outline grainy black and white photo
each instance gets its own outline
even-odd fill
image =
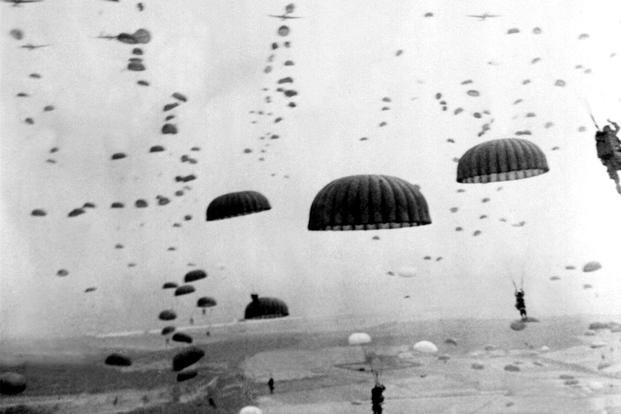
[[[412,414],[612,414],[621,412],[621,5],[618,0],[196,0],[0,0],[0,414]]]

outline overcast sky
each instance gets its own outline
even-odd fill
[[[621,290],[619,245],[621,198],[595,154],[590,109],[600,123],[620,115],[621,4],[617,1],[359,1],[298,1],[287,38],[276,34],[282,22],[267,15],[283,13],[286,2],[256,1],[148,0],[140,13],[135,1],[51,0],[15,7],[1,3],[0,69],[1,211],[0,337],[69,335],[155,328],[159,310],[175,306],[184,321],[192,314],[197,296],[210,295],[220,302],[211,319],[222,322],[242,317],[252,291],[286,300],[292,315],[307,317],[346,314],[389,313],[419,317],[515,317],[511,279],[524,277],[529,312],[535,316],[618,312]],[[308,232],[308,210],[315,194],[332,179],[362,173],[394,175],[419,185],[429,204],[433,224],[425,227],[367,232]],[[484,140],[511,137],[523,129],[546,154],[551,172],[531,179],[484,185],[457,185],[455,158]],[[258,190],[273,204],[271,211],[223,221],[205,222],[205,209],[211,200],[224,192]],[[125,70],[133,46],[95,37],[132,31],[148,28],[153,39],[143,47],[145,73]],[[208,272],[208,279],[196,283],[197,295],[175,299],[160,287],[164,281],[181,281],[191,262]],[[189,100],[174,109],[177,136],[159,133],[173,92],[185,93]],[[289,100],[276,91],[278,79],[290,76],[298,95]],[[173,194],[181,187],[173,177],[194,173],[197,178],[181,198]],[[68,212],[90,201],[98,206],[79,217],[67,218]],[[415,267],[415,278],[390,277],[386,272]],[[589,260],[601,261],[603,269],[585,275],[580,269]],[[486,12],[501,16],[482,21],[466,16]],[[170,197],[171,204],[157,207],[156,195]],[[29,43],[51,46],[31,51],[18,47]],[[14,27],[24,31],[22,41],[8,35]],[[137,210],[132,204],[143,197],[150,207]],[[164,145],[166,153],[148,153],[151,145]],[[125,202],[125,210],[109,210],[112,201]],[[476,136],[485,122],[493,122],[485,136]],[[179,162],[184,153],[199,161],[195,164]],[[37,207],[48,212],[44,218],[29,215]],[[122,161],[109,159],[116,151],[128,154]],[[69,276],[56,277],[58,269],[67,269]],[[135,84],[140,78],[151,82],[148,87]],[[466,94],[469,89],[480,91],[478,98]],[[490,111],[479,120],[472,113]],[[278,140],[259,139],[277,133]]]

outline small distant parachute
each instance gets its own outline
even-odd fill
[[[105,364],[107,365],[116,366],[130,366],[133,364],[132,363],[131,359],[123,355],[117,353],[113,353],[108,356],[105,360]]]
[[[284,62],[284,66],[293,66],[295,64],[294,61],[290,60],[288,60]]]
[[[159,145],[154,145],[156,146],[152,146],[149,151],[150,153],[161,152],[165,151],[165,149],[164,147]]]
[[[532,32],[534,33],[532,34],[540,34],[542,33],[542,29],[538,27],[534,27],[536,28],[533,28]]]
[[[239,414],[263,414],[263,412],[260,408],[253,406],[245,406],[247,407],[243,407],[239,412]]]
[[[110,209],[111,208],[124,208],[124,204],[120,202],[115,202],[111,203]]]
[[[430,260],[433,258],[430,256],[424,256],[424,260]]]
[[[481,200],[482,203],[486,203],[490,201],[490,198],[486,197]]]
[[[189,294],[195,292],[195,290],[194,286],[190,285],[184,285],[177,287],[174,294],[175,296],[179,296]]]
[[[509,364],[505,366],[504,365],[504,370],[510,372],[519,372],[520,370],[520,368],[518,366],[510,364]]]
[[[453,213],[454,213],[458,211],[460,209],[457,207],[452,207],[448,210]]]
[[[158,202],[158,205],[162,206],[166,205],[170,203],[170,199],[166,197],[162,196],[158,196],[157,198]]]
[[[413,267],[404,267],[402,268],[401,268],[396,271],[397,275],[403,278],[412,278],[417,276],[417,269]]]
[[[512,28],[507,31],[507,34],[515,34],[520,32],[521,31],[517,28]]]
[[[149,31],[145,29],[141,28],[136,31],[132,36],[135,39],[136,43],[146,44],[150,42],[151,38],[151,35]]]
[[[590,284],[584,284],[583,287],[583,289],[591,289],[593,286]]]
[[[515,331],[520,331],[526,328],[526,324],[524,321],[520,320],[517,320],[512,322],[511,321],[510,328]]]
[[[46,105],[45,107],[44,105],[43,111],[45,112],[49,112],[54,110],[56,108],[52,105]]]
[[[425,18],[429,18],[434,16],[435,15],[431,12],[426,12],[424,15]]]
[[[287,97],[292,97],[297,95],[298,93],[297,91],[293,90],[286,90],[282,93]]]
[[[436,345],[429,341],[423,340],[425,341],[420,341],[414,344],[413,349],[416,351],[423,353],[434,353],[438,352],[438,349]]]
[[[85,212],[86,211],[81,208],[77,208],[72,210],[68,213],[68,217],[75,217],[84,214]]]
[[[176,99],[182,102],[187,102],[188,99],[187,98],[185,95],[179,92],[174,92],[171,96],[175,99]]]
[[[277,298],[261,297],[256,294],[251,294],[252,301],[246,306],[244,317],[246,319],[257,319],[274,318],[285,317],[289,315],[288,307],[285,302]]]
[[[468,90],[467,93],[467,95],[472,97],[476,97],[480,96],[480,95],[479,91],[475,90]]]
[[[203,350],[194,346],[192,346],[185,349],[174,356],[172,361],[172,365],[173,371],[177,372],[182,370],[189,366],[194,364],[204,357],[205,353]]]
[[[176,342],[188,343],[192,343],[193,342],[193,338],[189,335],[181,332],[177,332],[172,336],[172,340]]]
[[[459,160],[457,171],[457,181],[461,183],[485,183],[523,179],[546,173],[549,169],[545,155],[537,145],[525,139],[510,138],[489,141],[476,145],[468,150]]]
[[[454,115],[457,115],[461,113],[462,111],[463,113],[463,108],[459,107],[454,110]]]
[[[555,281],[560,280],[560,277],[558,276],[553,276],[548,280]]]
[[[483,233],[479,230],[475,230],[477,231],[473,232],[473,236],[477,236]]]
[[[148,86],[150,85],[148,81],[143,80],[139,80],[138,79],[137,84],[143,86]]]
[[[198,372],[195,370],[187,370],[189,371],[185,371],[178,373],[176,378],[177,382],[181,382],[189,380],[197,376]]]
[[[580,40],[588,39],[591,36],[587,33],[583,33],[579,35],[578,38]]]
[[[84,293],[88,293],[96,291],[97,288],[95,287],[89,287],[84,290]]]
[[[41,75],[37,73],[31,73],[29,76],[30,78],[35,79],[40,79],[41,77]]]
[[[457,341],[453,338],[448,338],[443,342],[446,344],[456,346],[458,345]]]
[[[24,36],[24,34],[22,30],[16,28],[11,30],[10,31],[9,33],[11,37],[12,37],[16,40],[22,40]]]
[[[186,273],[184,277],[184,281],[185,283],[189,283],[206,278],[207,277],[207,273],[205,271],[197,269]]]
[[[583,272],[593,272],[598,270],[602,267],[600,263],[596,261],[590,261],[583,266]]]
[[[458,231],[463,231],[463,228],[458,226],[458,227],[455,228],[455,231],[460,232]]]
[[[116,160],[126,158],[126,154],[124,153],[114,153],[111,157],[112,160]]]
[[[213,298],[205,296],[206,297],[202,297],[197,300],[197,305],[195,306],[202,308],[207,308],[214,307],[217,305],[217,301]]]
[[[174,332],[176,329],[174,326],[170,325],[165,327],[161,329],[161,335],[165,336],[170,334]]]
[[[271,206],[267,198],[261,193],[254,191],[243,191],[239,192],[228,193],[217,197],[211,201],[207,208],[206,215],[206,221],[212,221],[236,217],[270,210]]]
[[[372,342],[372,340],[369,334],[365,333],[352,333],[348,338],[348,344],[353,346],[367,344]]]
[[[285,25],[283,25],[278,28],[278,32],[277,32],[279,36],[285,37],[289,35],[290,31],[289,27]]]
[[[148,204],[146,200],[142,199],[139,199],[135,201],[135,207],[138,208],[144,208],[148,207]]]
[[[565,266],[565,269],[568,270],[575,270],[576,268],[576,267],[572,265],[569,265]]]
[[[143,50],[140,48],[137,47],[132,50],[132,54],[137,55],[143,55]]]
[[[163,110],[165,112],[173,109],[180,105],[179,104],[178,102],[173,102],[175,103],[171,103],[164,105]]]
[[[400,49],[396,51],[395,54],[396,56],[400,56],[403,52],[403,51],[404,50]]]
[[[554,125],[554,123],[549,121],[550,122],[546,122],[544,125],[544,128],[548,129],[549,128],[553,127]]]
[[[318,192],[314,199],[310,208],[308,229],[312,231],[322,230],[335,231],[391,229],[427,225],[431,223],[426,200],[417,186],[397,177],[382,175],[355,175],[337,179],[331,182]]]
[[[160,320],[167,321],[176,319],[177,315],[176,314],[173,310],[164,310],[160,312],[159,317]]]
[[[161,133],[164,134],[176,134],[178,133],[178,129],[175,124],[166,123],[162,126]]]
[[[31,215],[37,217],[42,217],[47,215],[46,211],[42,209],[35,209],[31,211]]]
[[[537,58],[533,58],[531,61],[531,64],[534,64],[540,61],[542,59],[539,57],[535,57]]]
[[[128,61],[127,69],[131,71],[137,71],[137,72],[146,70],[146,68],[142,62],[134,61],[130,61],[129,63]]]
[[[56,275],[60,277],[64,277],[69,275],[69,272],[65,269],[61,269],[57,271]]]
[[[561,79],[558,79],[556,80],[554,85],[559,87],[563,87],[566,86],[566,82],[565,81]]]
[[[178,284],[174,282],[165,282],[162,287],[162,289],[176,289],[178,286]]]

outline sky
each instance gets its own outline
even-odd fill
[[[516,318],[511,280],[524,280],[528,310],[533,316],[619,313],[621,259],[617,248],[621,199],[596,156],[590,112],[600,124],[620,114],[621,4],[616,1],[429,1],[414,2],[296,1],[288,37],[277,35],[282,22],[267,15],[283,13],[287,2],[263,1],[185,0],[182,5],[163,0],[144,0],[145,11],[138,11],[135,1],[52,0],[15,7],[0,3],[0,221],[0,339],[91,334],[157,328],[159,310],[174,307],[182,319],[203,317],[194,305],[198,296],[209,295],[219,300],[209,319],[214,322],[241,318],[251,292],[284,299],[293,315],[307,318],[376,314],[410,315],[414,318]],[[308,232],[308,212],[314,196],[331,180],[354,174],[391,174],[419,186],[429,205],[432,224],[418,228],[349,232]],[[456,182],[456,159],[472,146],[488,140],[512,137],[524,130],[546,155],[550,172],[530,179],[483,185],[461,185]],[[205,210],[210,201],[223,193],[255,189],[269,198],[272,210],[228,220],[205,222]],[[96,37],[141,29],[150,30],[152,41],[141,46],[146,72],[125,69],[134,46]],[[176,298],[160,287],[165,281],[179,281],[194,267],[206,270],[209,278],[196,283],[197,294]],[[275,90],[283,77],[291,77],[298,95],[289,100]],[[179,134],[163,135],[160,131],[166,115],[175,113]],[[197,175],[181,198],[173,194],[182,187],[173,177],[188,174]],[[189,99],[170,112],[161,111],[177,91]],[[67,218],[68,212],[89,201],[97,206],[79,217]],[[583,264],[597,259],[604,267],[595,273],[582,273]],[[389,276],[387,272],[415,268],[415,278]],[[486,12],[500,16],[483,21],[467,16]],[[18,47],[27,43],[51,45],[33,51]],[[135,209],[134,200],[147,199],[149,208]],[[172,199],[165,207],[156,204],[158,194]],[[167,151],[154,154],[148,151],[152,145],[163,145]],[[8,33],[17,27],[25,36],[19,41]],[[110,210],[113,201],[125,202],[126,209]],[[32,209],[45,209],[46,217],[31,217]],[[125,160],[110,160],[112,153],[127,153]],[[478,137],[482,124],[490,122],[490,131]],[[197,160],[194,165],[180,160],[184,153]],[[66,277],[55,276],[60,268],[70,272]],[[143,78],[150,86],[135,84]]]

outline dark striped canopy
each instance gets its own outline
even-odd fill
[[[427,202],[417,186],[397,177],[381,175],[355,175],[334,180],[324,187],[316,196],[311,206],[308,226],[308,230],[365,230],[388,229],[426,225],[431,223]]]
[[[239,192],[228,193],[215,198],[208,206],[206,214],[206,220],[211,221],[235,217],[265,211],[271,209],[270,203],[266,197],[260,193],[255,191],[243,191]]]
[[[457,182],[464,183],[484,183],[515,180],[527,178],[539,175],[549,171],[545,154],[537,145],[525,139],[508,138],[488,141],[477,145],[469,149],[459,160],[457,171]]]

